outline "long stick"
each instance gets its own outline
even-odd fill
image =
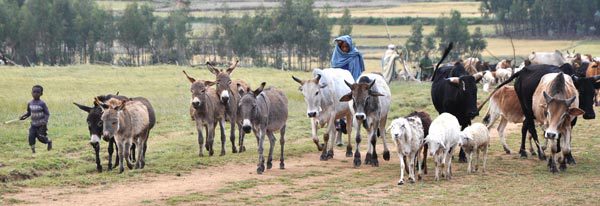
[[[18,119],[8,120],[10,121],[5,121],[4,124],[8,124],[21,120],[17,118]]]

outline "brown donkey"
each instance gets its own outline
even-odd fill
[[[242,120],[237,116],[238,104],[241,97],[238,92],[237,85],[241,85],[241,89],[245,90],[249,87],[244,81],[240,80],[231,80],[230,76],[233,71],[236,67],[239,61],[234,61],[236,62],[225,70],[220,70],[216,68],[209,62],[206,63],[211,73],[216,74],[216,93],[219,97],[220,103],[225,106],[225,115],[226,119],[231,123],[230,132],[230,138],[232,145],[232,152],[237,154],[237,150],[235,144],[235,135],[236,125],[238,126],[239,138],[239,152],[242,152],[246,150],[243,144],[244,134],[241,128]]]
[[[220,102],[215,90],[209,87],[215,84],[215,82],[199,80],[197,80],[191,77],[184,71],[183,72],[192,84],[190,89],[192,96],[191,106],[190,110],[195,121],[198,134],[199,152],[199,156],[203,157],[203,145],[208,151],[211,157],[214,153],[213,147],[216,124],[218,123],[220,127],[221,137],[221,156],[225,155],[225,136],[224,125],[225,121],[224,114],[225,107]],[[204,128],[206,132],[206,144],[204,144],[204,138],[202,134],[202,128]]]
[[[254,91],[246,90],[243,94],[239,106],[239,114],[243,120],[243,123],[242,127],[244,132],[248,133],[252,130],[257,138],[258,140],[258,145],[259,161],[257,169],[257,174],[262,174],[265,169],[264,164],[263,145],[265,134],[269,137],[270,146],[269,150],[269,154],[267,162],[267,169],[272,169],[272,157],[274,146],[276,139],[273,133],[279,131],[281,135],[280,144],[281,148],[280,161],[280,169],[284,169],[284,154],[285,134],[286,124],[288,116],[288,102],[287,98],[283,92],[274,88],[263,89],[266,83],[264,81],[259,88]]]
[[[139,97],[135,100],[127,99],[122,100],[114,98],[109,99],[106,103],[99,101],[96,97],[96,103],[102,106],[103,112],[101,119],[103,122],[103,138],[114,137],[117,147],[119,162],[119,173],[124,172],[124,156],[127,164],[129,170],[133,168],[129,153],[133,143],[138,149],[137,154],[138,158],[135,162],[135,169],[143,169],[145,165],[145,156],[149,134],[155,123],[155,116],[153,108],[147,99]]]

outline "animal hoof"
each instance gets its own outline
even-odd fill
[[[520,150],[519,152],[521,159],[527,159],[527,154],[524,150]]]
[[[101,173],[103,169],[102,166],[98,165],[97,168],[97,172]]]
[[[331,150],[327,152],[327,159],[333,159],[334,154],[333,150]]]
[[[327,161],[328,159],[327,158],[327,154],[326,153],[322,153],[320,157],[320,160],[323,161]]]
[[[539,160],[543,160],[542,161],[546,160],[546,156],[542,153],[540,153],[539,155],[538,153]]]
[[[414,184],[416,182],[413,178],[409,178],[409,182],[412,184]]]
[[[225,151],[221,151],[220,155],[218,156],[224,156],[226,154]]]
[[[390,152],[388,151],[384,151],[383,153],[383,157],[385,161],[389,161],[390,159]]]
[[[505,153],[507,154],[511,154],[511,150],[506,148],[504,148]]]
[[[565,160],[567,164],[575,165],[576,163],[576,162],[573,157],[571,153],[570,153],[566,155],[565,156]]]
[[[405,184],[404,183],[404,182],[405,181],[401,180],[396,184],[401,185]]]
[[[209,156],[213,156],[214,152],[215,151],[210,150],[209,152]]]
[[[344,145],[344,144],[340,142],[339,141],[336,145],[339,147],[345,146]]]
[[[204,156],[203,153],[198,153],[200,154],[197,156],[202,157]]]
[[[285,165],[282,161],[280,164],[280,169],[283,169],[281,170],[285,169]]]
[[[352,151],[346,151],[346,157],[352,157],[353,155]]]
[[[119,174],[123,173],[124,172],[124,168],[119,168]]]
[[[264,171],[265,170],[264,165],[260,165],[257,169],[257,174],[262,174]]]
[[[466,157],[459,157],[459,163],[467,163],[467,161]]]
[[[267,163],[267,169],[271,169],[272,167],[272,163],[273,162],[269,161]]]
[[[567,166],[564,162],[563,164],[561,164],[559,168],[561,172],[563,172],[567,170]]]
[[[422,180],[422,176],[420,175],[417,176],[418,180]]]
[[[112,170],[114,167],[113,166],[109,164],[108,167],[107,171],[108,169],[108,171],[112,171]]]
[[[133,164],[127,163],[127,166],[130,170],[133,169],[134,165],[133,167]]]
[[[319,151],[323,151],[325,146],[324,144],[320,144],[319,146],[318,144],[318,149]]]
[[[361,163],[361,162],[360,158],[356,158],[355,156],[353,163],[354,163],[354,167],[356,168],[360,167]]]
[[[369,153],[367,153],[365,157],[365,165],[370,165],[372,160],[371,154]]]
[[[377,158],[373,158],[375,159],[372,159],[371,166],[374,167],[379,167],[378,159]]]
[[[236,147],[232,147],[232,153],[238,153],[238,149],[237,151]]]
[[[240,153],[243,152],[247,151],[246,150],[246,147],[245,146],[241,146],[240,149]]]

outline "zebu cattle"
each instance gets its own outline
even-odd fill
[[[585,77],[589,78],[595,78],[594,85],[595,85],[596,91],[595,99],[594,101],[596,106],[600,106],[600,83],[597,83],[600,78],[596,78],[594,77],[598,77],[600,75],[600,71],[599,67],[600,65],[600,61],[593,60],[595,61],[590,62],[585,72]]]
[[[191,77],[184,71],[183,72],[191,84],[190,92],[192,93],[192,99],[191,101],[190,110],[196,123],[196,127],[198,134],[199,152],[199,156],[203,157],[203,145],[208,151],[211,157],[214,153],[213,148],[216,124],[219,124],[221,136],[221,156],[225,155],[225,144],[226,140],[224,128],[225,120],[225,105],[221,104],[216,92],[211,86],[216,82],[197,80]],[[206,132],[206,143],[204,143],[204,138],[202,134],[202,128],[204,128]]]
[[[442,113],[436,118],[432,122],[429,130],[429,134],[425,137],[425,141],[428,146],[429,152],[435,163],[435,180],[439,181],[439,171],[445,167],[446,171],[442,171],[447,179],[451,179],[451,161],[453,152],[455,148],[461,142],[461,133],[459,121],[456,117],[448,113]]]
[[[474,57],[469,57],[471,58],[467,58],[464,62],[464,66],[466,71],[471,75],[472,75],[478,72],[477,63],[480,63],[479,59]]]
[[[498,71],[498,69],[503,69],[512,68],[512,60],[504,59],[502,60],[496,64],[496,68],[495,66],[496,71]]]
[[[232,146],[232,152],[237,154],[237,150],[235,144],[235,133],[236,125],[238,126],[239,138],[239,152],[245,151],[245,147],[243,144],[244,138],[244,134],[241,128],[242,120],[237,117],[237,113],[239,101],[241,97],[238,92],[238,88],[237,84],[242,86],[240,88],[244,90],[248,88],[248,86],[244,81],[240,80],[231,80],[230,76],[233,71],[236,67],[239,61],[235,61],[227,70],[220,70],[216,68],[208,62],[206,63],[211,73],[215,74],[216,78],[216,93],[219,97],[220,102],[225,106],[225,113],[226,119],[231,123],[230,132],[230,139]]]
[[[359,78],[358,83],[353,83],[345,82],[347,86],[351,89],[351,92],[341,97],[339,101],[344,102],[352,101],[354,113],[354,122],[353,126],[356,131],[356,148],[354,156],[354,166],[359,167],[361,163],[359,145],[361,141],[360,130],[361,125],[367,130],[369,141],[368,150],[365,159],[365,164],[375,166],[379,166],[376,149],[376,145],[377,137],[381,135],[383,140],[384,150],[383,157],[386,161],[390,159],[390,155],[385,138],[385,127],[388,113],[390,109],[391,99],[391,94],[390,89],[381,75],[372,73],[370,74],[362,74]]]
[[[348,103],[338,101],[341,97],[350,92],[350,90],[344,83],[344,81],[351,83],[355,82],[349,71],[341,69],[315,69],[313,72],[313,79],[305,80],[301,80],[293,76],[293,80],[297,82],[301,85],[299,89],[302,93],[307,106],[307,115],[311,120],[311,126],[312,138],[318,149],[322,151],[321,160],[327,160],[333,158],[333,137],[339,138],[337,143],[341,143],[341,133],[336,136],[335,121],[345,117],[347,122],[346,127],[348,142],[346,153],[346,157],[352,157],[351,135],[352,129],[352,112]],[[317,128],[327,126],[327,131],[324,135],[324,139],[325,145],[320,145],[317,133]]]
[[[528,56],[528,60],[534,65],[545,64],[549,65],[560,66],[566,63],[567,61],[563,56],[563,54],[559,51],[557,50],[553,52],[533,52]]]
[[[478,115],[477,104],[477,88],[476,84],[482,77],[481,75],[477,78],[466,73],[462,64],[458,63],[453,66],[445,66],[440,68],[439,66],[444,60],[452,48],[452,42],[444,52],[444,55],[436,67],[436,69],[433,75],[433,80],[431,92],[432,101],[437,111],[441,114],[445,112],[452,114],[457,118],[462,128],[464,128],[471,124],[471,119]],[[459,162],[466,162],[466,158],[464,153],[461,149],[459,156]]]
[[[560,161],[560,169],[564,171],[566,168],[565,156],[566,157],[571,155],[571,123],[577,116],[585,114],[583,110],[577,108],[578,102],[576,89],[571,79],[567,74],[559,73],[552,73],[544,75],[541,79],[537,87],[533,96],[533,112],[537,121],[543,124],[545,129],[544,137],[549,140],[552,155],[548,162],[548,166],[551,172],[558,172],[556,166]],[[558,155],[562,151],[563,158]]]
[[[90,107],[76,103],[73,103],[80,109],[88,113],[86,120],[88,126],[88,130],[90,134],[90,145],[94,148],[96,166],[98,172],[102,172],[102,168],[101,164],[99,150],[100,152],[100,137],[102,137],[103,123],[101,119],[103,112],[103,110],[99,104],[94,101],[93,106],[94,107]],[[102,138],[108,143],[108,170],[112,170],[114,168],[112,162],[112,157],[114,150],[115,141],[113,137]],[[105,102],[109,99],[114,98],[121,100],[128,99],[124,96],[119,96],[117,92],[117,95],[107,94],[109,95],[102,95],[95,97],[101,102]],[[119,165],[118,152],[117,150],[117,156],[115,156],[115,167]],[[135,145],[134,143],[131,150],[132,154],[135,154]],[[132,155],[131,157],[135,162],[135,155]],[[137,100],[137,97],[130,99],[134,101]],[[155,120],[151,120],[151,122],[155,122]]]
[[[149,133],[155,123],[155,116],[153,108],[148,100],[139,96],[136,100],[120,100],[116,98],[109,99],[106,104],[101,102],[96,99],[96,102],[104,109],[102,117],[103,125],[103,138],[108,138],[114,136],[117,147],[120,153],[118,156],[120,164],[119,169],[119,173],[124,172],[125,157],[128,169],[133,168],[130,158],[130,149],[133,144],[137,145],[138,149],[137,154],[137,161],[135,161],[135,169],[143,169],[145,165],[145,156],[147,148],[147,141],[149,137]]]
[[[541,160],[545,160],[545,156],[542,152],[539,143],[535,127],[533,108],[533,95],[542,77],[547,74],[564,72],[566,74],[570,74],[576,88],[581,101],[579,101],[579,108],[586,112],[583,116],[584,119],[595,119],[595,113],[592,106],[593,102],[594,88],[594,77],[588,78],[581,78],[576,76],[572,67],[568,64],[564,64],[560,68],[552,65],[531,65],[518,72],[513,75],[506,81],[497,86],[498,89],[516,78],[515,89],[525,118],[521,131],[522,135],[520,153],[521,157],[526,158],[527,154],[525,150],[525,142],[528,131],[531,135],[538,149],[538,156]],[[569,152],[566,156],[567,163],[575,163],[575,161]],[[577,119],[574,119],[570,125],[574,126]]]
[[[280,90],[273,88],[264,89],[265,83],[264,81],[259,88],[254,91],[246,90],[241,99],[239,105],[239,109],[240,115],[243,120],[243,130],[247,133],[253,131],[258,140],[258,145],[259,161],[257,169],[257,174],[261,174],[265,171],[263,151],[263,143],[265,138],[265,134],[268,136],[270,144],[269,153],[267,161],[267,169],[271,169],[272,165],[272,158],[274,146],[276,139],[273,133],[279,131],[281,135],[280,140],[281,151],[280,156],[280,169],[284,169],[284,154],[285,134],[286,124],[288,116],[288,101],[286,95]]]

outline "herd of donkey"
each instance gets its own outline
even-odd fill
[[[304,80],[291,76],[299,85],[307,106],[307,115],[311,121],[312,138],[321,154],[320,159],[325,161],[334,157],[333,145],[342,143],[341,137],[344,133],[348,136],[346,157],[353,157],[353,167],[362,165],[360,148],[362,127],[366,128],[368,149],[364,159],[364,164],[378,167],[377,137],[383,138],[383,159],[390,160],[390,154],[385,139],[388,132],[396,146],[400,162],[400,176],[399,185],[404,184],[404,171],[409,174],[408,180],[412,183],[422,176],[427,173],[426,159],[428,154],[433,157],[435,165],[435,180],[439,180],[440,174],[447,179],[451,178],[451,162],[454,151],[460,149],[459,161],[468,163],[468,173],[477,171],[480,151],[483,157],[482,169],[484,173],[490,139],[488,130],[496,120],[500,119],[498,130],[506,153],[512,153],[505,141],[503,130],[508,122],[523,123],[520,155],[526,158],[525,144],[527,135],[530,140],[530,153],[545,161],[544,151],[549,146],[551,153],[547,166],[551,172],[565,171],[567,164],[576,164],[571,152],[571,130],[580,114],[586,119],[595,119],[593,106],[600,78],[597,74],[590,75],[591,71],[597,72],[600,61],[590,58],[582,61],[580,56],[565,63],[554,63],[553,53],[533,53],[519,71],[499,81],[495,74],[501,71],[472,71],[461,61],[440,66],[452,48],[451,43],[438,63],[432,79],[431,98],[439,116],[433,120],[426,112],[416,111],[407,116],[394,119],[387,128],[386,123],[391,103],[391,92],[386,82],[380,74],[374,73],[364,74],[355,82],[349,71],[341,69],[314,69],[312,79]],[[183,72],[191,84],[190,91],[192,95],[190,107],[191,119],[195,121],[198,134],[199,156],[204,156],[204,148],[212,157],[216,125],[219,125],[221,137],[221,155],[225,154],[225,122],[230,122],[230,139],[233,153],[246,151],[244,136],[252,131],[258,140],[258,174],[265,172],[265,158],[263,154],[263,142],[267,136],[270,144],[266,167],[271,170],[276,131],[280,133],[280,169],[284,169],[284,152],[286,125],[288,117],[288,101],[285,93],[274,87],[265,87],[265,81],[253,91],[243,80],[232,80],[230,75],[237,66],[237,61],[226,69],[219,69],[207,63],[209,69],[216,77],[214,81],[196,79]],[[102,171],[99,152],[100,137],[109,143],[108,168],[112,169],[113,144],[117,146],[115,164],[122,173],[126,162],[128,168],[144,169],[148,136],[156,121],[154,111],[149,101],[141,97],[130,98],[113,94],[94,97],[94,105],[90,107],[74,103],[81,109],[88,112],[87,120],[91,137],[91,144],[95,150],[97,170]],[[497,83],[496,89],[484,103],[477,107],[477,84],[490,74],[494,79],[485,83]],[[483,123],[470,123],[489,99],[490,106]],[[536,132],[536,125],[543,129],[546,145],[539,144]],[[327,127],[323,137],[325,143],[320,144],[316,129]],[[239,133],[237,148],[235,141],[236,125]],[[355,144],[354,152],[351,144],[353,129]],[[514,80],[514,86],[504,86]]]

